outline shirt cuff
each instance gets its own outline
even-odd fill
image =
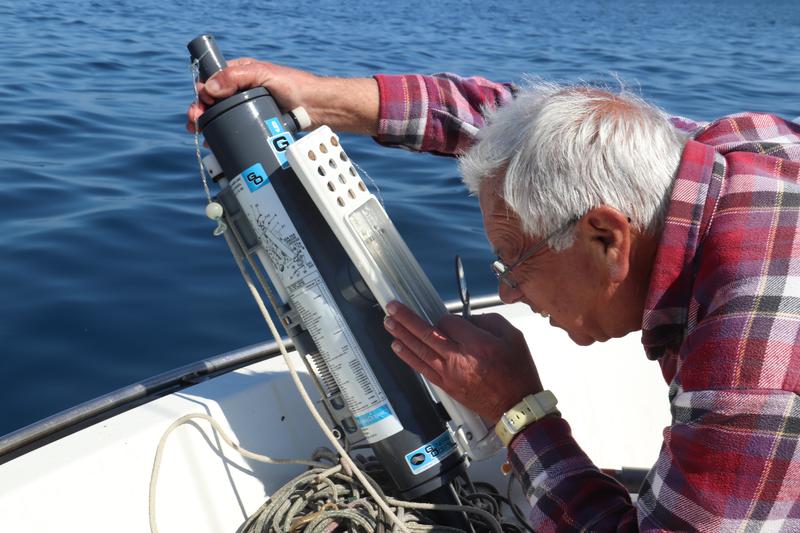
[[[571,435],[571,429],[567,421],[557,415],[549,415],[525,429],[511,441],[509,448],[509,463],[528,494],[535,485],[537,492],[549,492],[570,473],[596,468]]]
[[[428,96],[424,80],[421,75],[384,75],[380,74],[374,76],[379,88],[379,113],[378,130],[375,140],[379,143],[387,146],[408,148],[414,150],[421,150],[423,142],[428,113]]]

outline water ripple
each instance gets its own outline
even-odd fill
[[[800,27],[800,12],[790,0],[775,0],[768,14],[757,3],[731,0],[725,9],[737,17],[719,17],[719,4],[677,0],[668,3],[648,2],[561,2],[555,10],[549,2],[456,1],[290,2],[279,17],[245,0],[225,4],[143,0],[135,3],[67,0],[31,0],[23,7],[0,0],[5,46],[0,58],[0,132],[0,199],[4,216],[0,218],[0,343],[4,368],[0,375],[0,403],[16,407],[0,419],[0,434],[96,395],[187,362],[264,339],[265,334],[222,242],[210,236],[214,225],[203,216],[204,201],[191,138],[183,130],[185,108],[193,97],[184,45],[199,32],[212,31],[229,57],[248,55],[336,75],[369,75],[374,72],[449,71],[519,82],[525,73],[569,81],[581,79],[612,83],[617,72],[630,87],[672,112],[704,120],[747,109],[799,116],[800,56],[795,49]],[[369,140],[345,134],[343,142],[351,156],[379,183],[388,211],[444,296],[455,296],[451,257],[462,254],[474,294],[492,290],[495,284],[486,266],[489,255],[475,199],[467,197],[453,160],[384,149]]]

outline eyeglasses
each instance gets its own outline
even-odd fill
[[[514,279],[510,277],[512,271],[524,262],[546,247],[550,239],[561,233],[577,221],[572,218],[569,222],[529,248],[521,257],[511,265],[506,264],[499,256],[489,266],[499,281],[514,289],[518,288],[518,284]]]

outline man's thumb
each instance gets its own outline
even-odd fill
[[[251,64],[246,65],[241,65],[231,66],[215,74],[207,80],[205,85],[206,91],[209,95],[216,99],[225,98],[243,90],[250,89],[262,85],[257,67]]]
[[[487,313],[485,314],[474,315],[471,319],[473,324],[499,338],[504,338],[510,331],[514,331],[515,328],[503,317],[496,313]]]
[[[208,79],[205,85],[206,90],[211,96],[218,97],[221,87],[218,80],[213,77]]]

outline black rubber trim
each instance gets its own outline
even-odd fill
[[[0,438],[0,465],[47,444],[138,406],[194,385],[206,380],[276,356],[280,354],[277,344],[273,341],[249,346],[181,367],[117,390],[51,416]],[[497,295],[474,298],[471,303],[473,310],[496,306],[502,303]],[[446,303],[449,313],[460,313],[463,306],[460,301]],[[294,349],[293,341],[284,339],[287,349]]]

